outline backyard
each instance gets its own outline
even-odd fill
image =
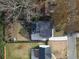
[[[4,22],[6,23],[5,32],[5,40],[9,42],[9,41],[13,41],[14,37],[16,40],[17,41],[29,41],[30,40],[29,35],[27,31],[27,29],[25,29],[26,27],[24,29],[25,24],[23,25],[22,26],[21,21],[17,20],[15,22],[11,22],[9,21],[8,23]],[[26,24],[27,24],[27,23],[26,22]]]
[[[7,43],[6,46],[6,59],[30,59],[30,55],[31,57],[30,52],[31,48],[34,48],[41,44],[45,44],[41,42],[37,43]]]

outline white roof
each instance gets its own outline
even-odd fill
[[[57,41],[60,40],[58,41],[63,40],[67,40],[69,38],[66,36],[63,36],[59,37],[53,37],[49,38],[49,40],[53,40]]]
[[[40,36],[39,33],[35,33],[37,34],[31,34],[31,40],[37,40],[46,41],[47,39]]]
[[[39,47],[45,48],[49,47],[49,45],[39,45]]]
[[[13,37],[14,41],[18,40],[14,37],[14,39]]]
[[[76,33],[76,37],[79,38],[79,33]]]
[[[32,34],[31,35],[31,40],[37,40],[46,41],[47,39],[48,38],[41,37],[39,34],[39,33],[34,34],[36,33]],[[54,30],[56,29],[52,29],[52,38],[54,35]]]

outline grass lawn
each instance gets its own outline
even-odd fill
[[[8,43],[6,46],[6,59],[30,59],[29,53],[30,55],[29,51],[30,53],[30,49],[31,47],[29,43]]]
[[[41,44],[45,44],[43,43],[7,43],[6,46],[6,59],[30,59],[30,52],[31,48],[33,48]]]
[[[57,32],[55,30],[54,35],[55,36],[63,36],[64,32],[62,29],[61,31]]]

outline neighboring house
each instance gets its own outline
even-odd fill
[[[49,21],[36,21],[38,22],[33,22],[32,25],[32,31],[31,36],[31,40],[38,40],[45,41],[52,36],[52,29],[51,22]]]
[[[51,53],[50,46],[48,45],[40,45],[39,48],[39,59],[51,59],[52,58]]]
[[[31,49],[31,59],[39,59],[39,49]]]
[[[51,59],[52,57],[50,47],[49,45],[40,45],[38,49],[32,49],[31,52],[31,59]]]

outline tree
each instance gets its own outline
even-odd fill
[[[4,38],[4,32],[3,34],[4,30],[4,26],[2,14],[0,11],[0,51],[1,55],[0,53],[1,57],[0,58],[3,59],[4,57],[4,53],[3,55],[4,52],[4,48],[3,50],[5,43],[3,40]]]
[[[13,18],[15,20],[19,18],[21,16],[22,18],[22,15],[27,15],[25,16],[26,20],[30,21],[30,18],[35,15],[36,17],[37,13],[33,11],[33,8],[35,8],[34,0],[0,0],[0,11],[6,11],[6,13],[7,19],[6,17],[7,20],[11,18]]]

